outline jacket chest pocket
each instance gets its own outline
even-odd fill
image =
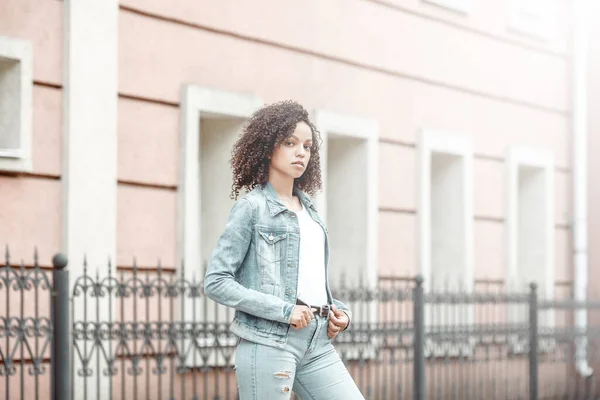
[[[259,235],[257,250],[257,255],[262,259],[270,263],[280,262],[285,253],[285,245],[288,234],[285,232],[273,232],[262,230],[258,230],[258,237]]]

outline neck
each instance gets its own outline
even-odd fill
[[[269,176],[269,182],[274,189],[278,196],[282,200],[291,200],[293,197],[293,191],[294,179],[292,178],[281,176],[280,174],[272,173],[276,171],[270,171]]]

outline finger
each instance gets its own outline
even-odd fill
[[[334,323],[336,325],[342,325],[346,323],[340,318],[334,314],[331,314],[330,317],[330,322]]]
[[[339,309],[334,305],[332,305],[332,309],[335,315],[337,316],[341,316],[346,313],[343,312],[345,311],[343,311]]]
[[[341,310],[342,315],[338,315],[334,314],[330,319],[331,320],[339,326],[343,326],[347,325],[348,321],[348,318],[346,314],[342,311]]]

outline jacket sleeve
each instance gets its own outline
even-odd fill
[[[227,223],[210,258],[204,282],[204,291],[207,296],[218,303],[225,305],[258,317],[283,323],[289,323],[295,305],[285,302],[280,298],[270,294],[266,294],[243,286],[235,280],[235,274],[242,264],[245,258],[251,243],[253,231],[253,207],[248,199],[242,198],[233,206]]]

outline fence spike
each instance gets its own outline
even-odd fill
[[[6,244],[5,247],[5,264],[7,267],[11,264],[9,264],[10,257],[8,244]]]
[[[40,267],[39,266],[38,260],[39,261],[38,249],[36,245],[34,248],[34,267],[36,268]]]

